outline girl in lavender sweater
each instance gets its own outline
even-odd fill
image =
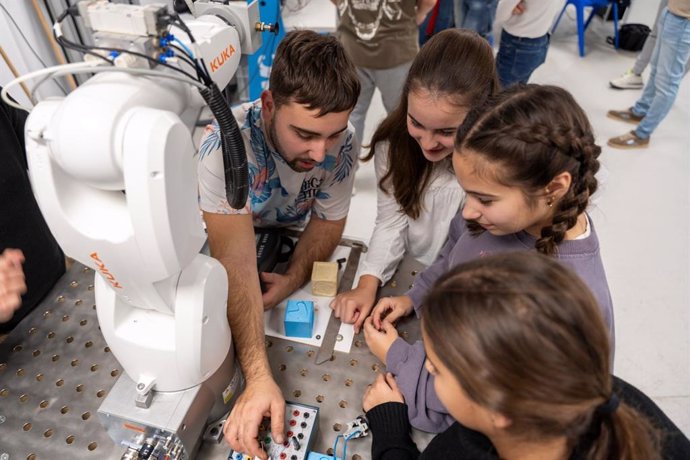
[[[607,325],[613,350],[614,324],[611,298],[599,250],[599,242],[593,225],[585,210],[597,187],[595,175],[599,168],[600,147],[595,144],[591,127],[584,112],[567,91],[553,86],[528,85],[513,87],[490,99],[488,103],[469,114],[457,132],[453,164],[456,176],[467,197],[461,212],[451,222],[448,240],[434,263],[418,276],[413,287],[406,295],[381,299],[364,325],[365,338],[371,350],[397,378],[397,383],[404,396],[412,426],[429,432],[439,432],[448,427],[452,419],[436,395],[431,377],[424,368],[425,354],[421,342],[411,345],[399,337],[393,324],[398,319],[413,312],[419,316],[423,305],[422,300],[439,277],[461,263],[494,253],[518,250],[534,250],[557,259],[579,275],[594,294]]]

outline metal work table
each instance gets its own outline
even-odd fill
[[[0,460],[89,459],[119,459],[125,449],[115,445],[99,422],[97,415],[98,408],[122,370],[100,333],[94,303],[93,282],[94,272],[76,262],[56,285],[41,305],[18,325],[0,346]],[[336,435],[346,423],[362,413],[361,400],[366,387],[384,367],[369,351],[360,333],[355,338],[350,354],[335,352],[331,360],[321,365],[314,364],[317,348],[267,336],[266,345],[274,377],[287,400],[320,407],[320,427],[312,450],[330,454]],[[405,260],[394,279],[382,290],[381,295],[391,295],[406,291],[420,265]],[[230,450],[224,442],[213,444],[207,442],[201,445],[197,459],[226,459]],[[351,440],[348,444],[348,459],[370,459],[371,437]],[[398,327],[402,337],[411,342],[419,337],[419,322],[409,318]],[[420,446],[429,442],[431,435],[417,432],[413,435]]]

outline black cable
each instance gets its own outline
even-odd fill
[[[113,62],[100,54],[94,52],[88,49],[86,46],[77,44],[69,41],[62,36],[60,37],[56,37],[56,41],[67,48],[73,49],[77,51],[82,53],[91,55],[95,57],[103,60],[109,63],[109,64],[113,64]]]
[[[70,41],[63,36],[62,36],[57,40],[66,46],[88,54],[90,54],[105,60],[112,64],[112,61],[97,53],[92,52],[95,50],[98,51],[104,51],[130,54],[147,60],[157,65],[161,65],[175,71],[180,73],[193,80],[201,82],[200,79],[179,68],[153,58],[142,53],[137,52],[120,48],[102,47],[87,45],[81,45]],[[67,16],[73,16],[71,9],[66,9],[58,18],[58,24]]]
[[[201,82],[198,77],[199,76],[194,76],[178,67],[160,61],[156,59],[141,53],[124,49],[117,48],[97,47],[90,47],[90,49],[105,51],[114,51],[120,53],[125,53],[140,57],[145,59],[157,65],[161,65],[183,74],[189,78],[193,80]]]
[[[200,63],[198,58],[194,56],[190,56],[190,62],[192,62],[192,66],[195,70],[197,74],[197,78],[201,81],[206,85],[210,85],[213,81],[208,74],[208,72],[204,69]],[[184,56],[188,56],[187,51],[171,43],[172,44],[167,45],[180,51]]]
[[[173,44],[170,44],[167,46],[178,51],[179,53],[176,57],[183,61],[193,68],[196,69],[196,63],[191,60],[188,56],[185,50],[178,46]]]
[[[74,14],[72,14],[71,17],[71,21],[76,37],[76,38],[80,44],[84,44],[85,42],[84,38],[81,33],[80,28],[77,22],[77,20]],[[74,11],[75,6],[74,2],[71,2],[67,0],[65,0],[65,2],[68,6],[69,9],[70,7],[70,11]]]
[[[220,131],[224,172],[226,197],[230,206],[235,209],[241,209],[246,203],[248,195],[248,166],[246,152],[243,138],[236,120],[228,104],[214,82],[210,86],[199,90],[212,112],[219,125]]]
[[[203,57],[199,56],[200,57],[195,57],[195,60],[199,61],[197,72],[201,72],[202,78],[206,85],[209,85],[213,83],[213,81],[206,67]],[[192,44],[197,43],[191,31],[177,13],[175,13],[170,16],[173,18],[173,23],[179,26],[188,36]]]
[[[195,81],[200,81],[198,78],[187,72],[179,68],[163,62],[161,62],[156,59],[139,52],[118,48],[102,47],[83,45],[79,45],[68,40],[63,37],[59,38],[64,42],[66,46],[74,47],[83,51],[88,50],[89,54],[93,54],[110,62],[112,62],[101,55],[92,52],[93,50],[100,51],[104,51],[130,54],[147,60],[151,62],[171,69],[182,74]]]
[[[13,17],[2,3],[0,3],[0,7],[4,12],[5,14],[10,20],[22,38],[33,54],[36,58],[42,65],[45,68],[49,67],[41,58],[35,50],[31,45],[29,41],[20,28]],[[67,95],[68,91],[56,80],[55,83],[63,93],[63,94]]]

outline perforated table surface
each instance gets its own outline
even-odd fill
[[[93,285],[94,272],[76,262],[57,284],[41,305],[19,324],[0,346],[0,460],[87,459],[119,459],[125,449],[115,445],[99,422],[97,415],[98,408],[122,370],[100,333],[94,304]],[[362,413],[361,400],[366,388],[385,367],[370,353],[361,335],[356,335],[350,354],[335,352],[331,360],[321,365],[314,364],[317,348],[267,336],[266,347],[274,376],[286,399],[320,407],[320,425],[313,450],[330,454],[335,437],[346,423]],[[381,291],[382,296],[406,291],[420,265],[405,260],[394,279]],[[217,444],[205,442],[196,456],[201,459],[226,459],[230,450],[224,442]],[[370,459],[371,438],[353,439],[348,444],[348,459]],[[397,326],[403,337],[410,341],[419,338],[419,323],[412,318]],[[430,438],[428,434],[414,433],[419,445],[426,444]]]

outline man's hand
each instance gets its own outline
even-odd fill
[[[390,323],[384,320],[382,329],[378,330],[373,324],[372,318],[370,317],[365,320],[363,329],[366,342],[370,350],[381,362],[385,363],[388,350],[399,335],[395,327]]]
[[[27,291],[22,264],[24,261],[24,256],[21,250],[15,249],[5,249],[0,256],[0,323],[6,322],[10,320],[15,312],[21,305],[21,295]]]
[[[363,397],[362,407],[366,413],[375,406],[389,402],[399,402],[404,403],[404,397],[398,387],[394,377],[390,372],[385,375],[379,374],[373,384],[369,386]]]
[[[370,275],[365,275],[360,278],[357,288],[338,294],[330,304],[335,313],[335,317],[340,319],[347,324],[354,324],[354,332],[359,333],[362,325],[372,309],[376,299],[376,293],[380,282],[377,278]]]
[[[266,272],[260,273],[260,278],[266,288],[266,292],[262,294],[262,298],[264,311],[268,310],[274,307],[290,295],[300,286],[299,283],[294,281],[290,276],[281,274]]]
[[[376,305],[372,314],[373,324],[377,330],[381,330],[383,322],[394,323],[400,318],[409,315],[413,310],[413,303],[411,298],[405,295],[401,296],[391,297],[383,297]]]
[[[264,460],[268,458],[267,454],[261,449],[257,438],[259,433],[258,428],[265,416],[271,418],[271,433],[273,440],[277,443],[283,443],[285,439],[284,431],[285,401],[279,388],[270,376],[252,382],[248,382],[246,388],[238,398],[232,411],[223,428],[225,439],[234,450]]]

